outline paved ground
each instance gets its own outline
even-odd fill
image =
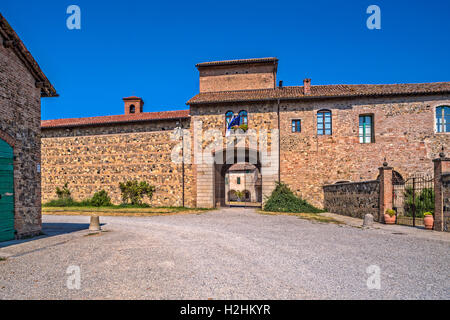
[[[1,244],[0,256],[10,256],[6,261],[0,261],[0,299],[93,299],[353,299],[450,299],[449,254],[450,242],[448,236],[438,240],[398,231],[403,229],[364,229],[348,226],[315,223],[295,217],[260,215],[251,209],[224,209],[198,215],[182,215],[141,218],[127,217],[102,217],[105,232],[100,235],[88,235],[88,216],[43,216],[46,237],[26,242]],[[81,290],[69,290],[66,285],[67,278],[66,269],[73,264],[81,267]],[[381,289],[368,290],[366,267],[377,264],[381,271]]]

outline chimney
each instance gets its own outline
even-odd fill
[[[126,115],[131,114],[139,114],[143,112],[143,109],[144,101],[139,97],[132,96],[130,97],[123,98],[124,103],[125,113]]]
[[[304,79],[303,83],[304,87],[304,95],[310,95],[311,93],[311,79],[307,79],[309,78],[305,79]]]

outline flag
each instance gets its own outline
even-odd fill
[[[230,134],[230,132],[231,128],[235,126],[239,126],[240,124],[240,115],[236,115],[238,116],[234,116],[230,122],[229,122],[226,133],[226,136],[229,136]]]

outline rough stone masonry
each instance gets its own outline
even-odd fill
[[[450,107],[450,82],[415,84],[355,85],[311,85],[311,79],[306,79],[301,86],[288,87],[276,86],[277,58],[262,58],[201,63],[197,65],[200,75],[200,92],[188,101],[189,110],[154,113],[142,112],[143,100],[137,97],[130,97],[125,100],[125,114],[116,116],[42,121],[43,202],[55,198],[54,189],[68,181],[77,201],[91,196],[95,192],[103,188],[112,194],[114,202],[120,202],[118,183],[127,179],[147,180],[157,188],[152,205],[178,205],[182,204],[183,182],[186,206],[211,207],[223,205],[225,197],[223,184],[226,168],[219,164],[194,164],[192,153],[188,155],[191,163],[185,165],[184,178],[181,165],[170,162],[171,149],[180,141],[169,140],[170,132],[181,123],[189,132],[191,145],[198,141],[204,153],[207,149],[215,156],[227,148],[226,143],[213,150],[208,149],[211,139],[205,135],[194,136],[194,123],[200,124],[204,133],[211,128],[226,136],[226,115],[246,111],[248,127],[259,133],[268,130],[267,143],[269,151],[279,143],[279,171],[269,170],[260,164],[256,164],[262,174],[263,201],[270,193],[279,179],[288,184],[294,192],[319,207],[323,207],[323,185],[344,181],[351,182],[377,179],[379,166],[386,160],[402,177],[412,173],[431,173],[433,168],[432,159],[437,156],[442,146],[450,148],[450,129],[439,132],[437,125],[438,115],[436,111]],[[369,116],[371,124],[369,143],[360,143],[361,116]],[[330,130],[329,134],[319,134],[323,114],[329,114]],[[279,141],[272,141],[271,129],[279,129]],[[293,120],[301,120],[300,130],[294,131],[292,126]],[[130,99],[134,99],[134,113],[129,113]]]

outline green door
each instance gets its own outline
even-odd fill
[[[5,241],[14,239],[14,190],[13,167],[13,150],[11,146],[4,141],[0,139],[0,241]]]

